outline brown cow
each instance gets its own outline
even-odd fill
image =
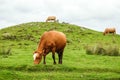
[[[56,17],[54,16],[49,16],[46,20],[46,22],[51,21],[57,22],[56,21]]]
[[[106,28],[104,32],[103,31],[103,35],[105,35],[111,33],[115,34],[116,33],[116,29],[114,28]]]
[[[56,64],[55,57],[55,52],[59,53],[58,54],[59,60],[59,64],[63,64],[62,63],[63,52],[66,45],[66,38],[65,34],[61,33],[63,32],[53,31],[47,31],[49,32],[44,32],[44,33],[41,38],[39,43],[38,48],[34,53],[33,57],[34,59],[34,64],[39,64],[41,62],[42,58],[43,55],[44,59],[43,63],[46,64],[46,63],[45,59],[47,54],[50,52],[52,52],[52,57],[54,61],[54,64]]]

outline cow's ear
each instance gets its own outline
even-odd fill
[[[34,51],[33,54],[37,53],[37,51]]]

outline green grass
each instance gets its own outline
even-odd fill
[[[0,80],[90,80],[88,79],[95,80],[119,80],[120,78],[120,56],[112,56],[92,55],[87,55],[85,49],[83,48],[87,45],[104,44],[108,46],[111,45],[116,45],[120,48],[120,36],[118,35],[113,36],[110,34],[106,36],[103,36],[101,32],[94,31],[89,29],[83,28],[75,25],[58,23],[54,23],[34,22],[30,22],[32,23],[27,23],[18,25],[3,29],[0,30],[0,48],[4,46],[6,48],[11,48],[11,53],[12,54],[7,57],[2,57],[4,56],[0,55]],[[33,62],[33,54],[34,50],[36,50],[39,40],[40,36],[42,35],[44,31],[52,30],[52,29],[64,32],[66,34],[68,42],[66,47],[64,51],[63,62],[62,66],[59,64],[53,65],[53,62],[51,53],[48,54],[46,60],[46,65],[43,65],[42,61],[39,65],[34,65]],[[12,39],[10,35],[9,38],[4,37],[4,33],[8,33],[12,35]],[[58,57],[56,53],[56,61],[58,61]]]

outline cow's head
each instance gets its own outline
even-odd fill
[[[40,52],[35,51],[33,54],[34,64],[39,64],[41,62],[42,58],[42,53]]]

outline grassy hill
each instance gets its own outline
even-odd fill
[[[74,25],[63,23],[54,23],[34,22],[29,22],[31,23],[26,23],[10,27],[3,29],[0,30],[0,80],[51,80],[74,80],[99,79],[110,79],[119,80],[120,78],[120,57],[118,56],[113,56],[91,55],[87,55],[86,52],[85,47],[88,46],[100,45],[105,46],[109,46],[109,50],[110,49],[114,46],[116,46],[119,50],[120,44],[120,35],[114,35],[108,34],[107,36],[103,36],[101,32],[94,31],[86,28]],[[38,65],[34,65],[33,62],[33,54],[32,54],[37,47],[39,40],[41,36],[45,31],[49,31],[50,30],[54,30],[61,31],[66,34],[67,40],[67,45],[64,51],[63,62],[62,66],[58,64],[54,65],[53,66],[53,62],[51,53],[48,54],[46,60],[46,65],[43,65],[42,62]],[[58,61],[57,58],[58,58],[56,53],[56,61]]]

